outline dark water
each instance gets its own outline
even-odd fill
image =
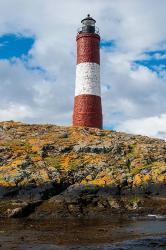
[[[0,250],[16,249],[25,250],[33,249],[38,250],[68,249],[72,250],[79,249],[81,250],[86,249],[93,250],[91,249],[116,250],[140,250],[138,249],[148,250],[152,249],[159,250],[166,250],[166,219],[150,216],[146,218],[126,218],[118,217],[94,219],[67,219],[45,220],[33,221],[25,219],[18,219],[0,220]]]

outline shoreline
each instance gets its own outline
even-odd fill
[[[148,250],[155,246],[159,250],[164,250],[166,245],[166,219],[138,218],[126,218],[119,216],[114,216],[111,218],[95,218],[91,219],[79,218],[47,219],[31,220],[26,218],[16,219],[0,219],[1,226],[3,227],[0,232],[0,241],[1,249],[19,249],[23,250],[32,249],[39,250],[72,249],[96,249],[105,250],[125,248],[125,249],[137,249],[136,246],[140,249],[144,249]]]

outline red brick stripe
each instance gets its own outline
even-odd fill
[[[86,34],[78,34],[76,39],[77,41],[77,64],[86,62],[90,62],[100,64],[100,58],[99,49],[100,37],[96,34],[84,33]]]
[[[78,95],[80,96],[76,96],[74,100],[74,105],[73,122],[73,126],[81,126],[98,128],[102,128],[102,114],[101,101],[101,97],[93,95]]]

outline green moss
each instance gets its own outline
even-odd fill
[[[130,145],[129,146],[129,152],[126,156],[127,158],[131,158],[135,155],[136,145],[137,144],[132,144]]]
[[[3,146],[5,146],[11,149],[16,151],[18,150],[22,150],[28,153],[28,151],[29,153],[31,149],[31,145],[25,140],[18,140],[15,139],[11,140],[6,140],[3,144]]]
[[[69,165],[69,169],[73,170],[77,168],[82,162],[80,158],[79,159],[77,158],[75,159],[70,160]]]
[[[128,198],[128,202],[132,205],[137,204],[140,202],[141,202],[142,198],[137,196],[132,196]]]
[[[55,157],[51,156],[53,157],[50,156],[48,157],[47,157],[43,160],[47,163],[46,164],[52,167],[54,167],[58,169],[62,168],[61,167],[60,161],[59,157]]]
[[[142,165],[140,166],[135,166],[135,167],[131,169],[131,173],[134,175],[138,174],[142,171],[140,170],[147,169],[151,168],[151,165]]]

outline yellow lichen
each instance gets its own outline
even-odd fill
[[[11,165],[12,166],[18,166],[22,164],[23,162],[23,160],[21,159],[17,159],[13,161],[12,162],[9,166]]]
[[[89,181],[93,180],[92,179],[92,177],[93,176],[90,175],[86,176],[86,180]]]
[[[0,180],[0,186],[3,187],[12,186],[12,183],[10,183],[4,180]]]
[[[157,181],[161,183],[165,182],[166,180],[166,176],[162,175],[158,175],[160,176],[157,176]]]
[[[42,160],[41,156],[37,155],[33,156],[32,155],[32,160],[33,162],[37,162]]]
[[[34,180],[36,182],[42,183],[44,181],[49,181],[49,176],[51,171],[55,172],[55,167],[61,173],[73,170],[80,173],[84,179],[80,182],[86,185],[90,184],[95,185],[109,185],[113,184],[117,185],[121,185],[126,178],[130,184],[136,185],[143,185],[148,182],[161,183],[166,181],[165,175],[163,174],[166,168],[166,164],[164,161],[164,151],[159,151],[165,142],[161,142],[161,147],[154,140],[154,145],[156,145],[156,152],[154,151],[156,162],[147,163],[149,158],[153,158],[153,151],[149,142],[146,142],[146,138],[140,137],[131,138],[131,140],[125,140],[125,134],[105,130],[103,131],[98,129],[78,127],[77,128],[69,127],[60,127],[52,125],[28,125],[12,122],[0,123],[2,126],[6,126],[4,132],[8,136],[4,139],[0,140],[0,146],[4,147],[6,151],[0,153],[1,162],[0,181],[0,185],[16,185],[14,181],[26,184]],[[118,152],[111,151],[111,147],[109,153],[103,152],[97,153],[88,152],[88,148],[95,147],[103,148],[112,141],[111,136],[113,138],[117,136],[120,146],[124,151],[124,155],[121,157]],[[48,144],[52,145],[56,148],[71,147],[75,145],[85,148],[85,152],[80,152],[78,153],[72,150],[67,153],[63,152],[49,151],[47,155],[40,157],[39,152],[43,146]],[[27,157],[33,160],[28,168],[31,176],[24,175],[25,170],[23,163]],[[94,166],[92,172],[89,172],[89,166]],[[143,170],[148,170],[149,174],[143,174]],[[64,132],[67,133],[67,137],[63,137]],[[84,176],[87,169],[87,176]],[[102,165],[105,170],[101,170]],[[127,160],[129,163],[125,164]],[[6,177],[8,181],[5,180]]]
[[[33,145],[32,148],[32,152],[34,153],[38,152],[41,148],[41,146],[36,144],[37,145]]]
[[[71,169],[75,169],[77,167],[81,164],[81,158],[82,157],[78,158],[78,155],[74,153],[71,153],[67,154],[61,155],[60,160],[61,168],[66,171]]]
[[[62,159],[61,164],[62,165],[64,169],[68,169],[70,160],[71,160],[71,157],[68,155],[66,156]]]
[[[97,185],[111,185],[113,182],[111,177],[106,175],[106,176],[101,177],[103,178],[97,178],[93,180],[87,182],[90,184]]]
[[[150,174],[147,174],[143,175],[143,180],[144,182],[148,182],[152,179],[151,178]]]
[[[84,180],[82,180],[80,184],[85,185],[87,184],[87,182],[84,178]]]
[[[142,181],[141,176],[142,175],[138,174],[134,176],[133,179],[133,185],[137,185],[135,186],[141,185]]]

